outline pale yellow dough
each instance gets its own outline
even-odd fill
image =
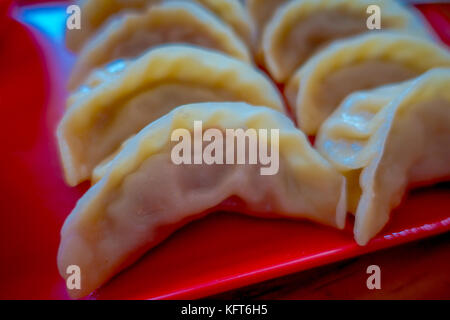
[[[301,129],[309,135],[315,135],[323,122],[339,105],[345,97],[355,91],[370,89],[386,84],[400,82],[413,78],[435,67],[450,67],[450,53],[447,49],[433,42],[421,38],[399,33],[382,32],[361,35],[346,39],[337,41],[313,57],[296,72],[287,85],[285,93],[290,105],[295,111],[298,124]]]
[[[87,85],[83,87],[69,99],[69,107],[58,127],[57,134],[66,180],[70,185],[75,185],[82,181],[90,178],[94,168],[107,157],[115,152],[126,139],[135,134],[149,123],[159,118],[177,106],[189,103],[199,102],[242,101],[250,104],[266,106],[284,112],[284,106],[278,91],[269,79],[261,72],[245,63],[214,51],[180,45],[168,45],[151,50],[137,60],[127,62],[125,67],[115,72],[100,72],[93,75]]]
[[[69,83],[69,88],[74,89],[80,85],[93,70],[118,60],[134,58],[142,54],[148,49],[162,44],[175,43],[183,43],[218,50],[251,64],[251,54],[246,46],[227,25],[222,23],[216,16],[199,5],[185,1],[168,1],[153,6],[142,12],[125,14],[118,20],[110,24],[95,36],[82,50],[73,69]]]
[[[202,103],[179,107],[157,121],[147,126],[128,142],[122,150],[113,160],[105,176],[80,199],[61,229],[61,241],[58,254],[58,266],[61,276],[67,277],[66,269],[68,265],[78,265],[82,271],[81,290],[69,290],[72,297],[82,297],[100,286],[161,241],[182,224],[200,217],[206,212],[231,196],[236,196],[243,200],[251,215],[266,217],[304,218],[342,229],[345,223],[345,180],[311,145],[303,133],[295,127],[292,121],[281,113],[265,107],[257,107],[242,103]],[[279,141],[265,140],[268,145],[275,143],[279,147],[280,169],[276,175],[260,175],[259,165],[239,164],[220,164],[175,165],[171,159],[171,135],[174,130],[182,128],[192,133],[194,121],[202,121],[204,128],[214,128],[224,131],[228,129],[279,129]]]
[[[88,40],[103,28],[104,28],[112,21],[120,18],[122,14],[134,12],[135,13],[144,11],[151,6],[160,4],[164,2],[173,1],[171,0],[80,0],[76,3],[80,6],[81,12],[81,29],[68,30],[66,36],[66,44],[69,49],[76,52],[80,51]],[[194,2],[204,7],[213,13],[225,23],[232,27],[234,31],[247,45],[251,45],[254,26],[250,22],[244,7],[238,0],[175,0],[179,1]]]
[[[255,28],[254,41],[254,46],[256,50],[256,59],[258,63],[262,65],[264,63],[261,42],[262,35],[267,23],[279,8],[284,4],[288,2],[288,0],[246,0],[245,2],[247,11],[252,21]]]
[[[360,245],[364,245],[379,232],[388,221],[391,210],[399,204],[408,187],[420,184],[450,179],[450,68],[431,70],[416,79],[400,84],[382,87],[366,92],[358,92],[347,97],[337,110],[323,124],[317,137],[316,144],[318,151],[347,177],[349,208],[356,216],[354,231],[356,240]]]
[[[272,76],[277,82],[284,83],[308,58],[334,40],[368,32],[377,32],[376,30],[372,31],[367,27],[367,20],[369,16],[367,12],[368,7],[375,5],[380,8],[381,22],[381,30],[396,30],[410,33],[415,35],[422,34],[427,34],[425,28],[411,9],[402,6],[393,1],[375,0],[295,0],[289,2],[278,9],[265,30],[263,40],[263,52],[266,66]]]
[[[266,25],[271,18],[278,9],[279,7],[288,2],[288,0],[246,0],[246,7],[249,14],[253,21],[258,34],[261,35]]]

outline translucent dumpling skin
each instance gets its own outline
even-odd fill
[[[450,179],[450,102],[450,69],[434,69],[411,81],[396,85],[378,88],[372,91],[355,93],[347,98],[321,128],[316,141],[318,150],[347,177],[349,210],[356,215],[354,231],[356,241],[363,246],[380,231],[388,221],[391,210],[399,204],[407,189],[413,186]]]
[[[245,63],[214,51],[182,45],[169,45],[153,49],[134,61],[126,63],[126,67],[116,72],[97,72],[90,77],[87,85],[75,93],[69,100],[69,106],[57,130],[61,157],[67,181],[70,185],[75,185],[82,181],[90,178],[93,169],[101,162],[116,151],[126,139],[140,131],[146,125],[164,115],[179,105],[198,102],[242,101],[250,104],[266,106],[280,111],[284,111],[284,105],[276,86],[261,72]]]
[[[365,34],[334,42],[323,50],[312,57],[299,69],[289,81],[285,93],[290,105],[295,109],[297,121],[301,129],[309,135],[316,135],[321,125],[332,113],[348,95],[356,91],[372,89],[388,84],[396,83],[412,79],[433,68],[442,67],[450,67],[450,52],[445,48],[429,40],[400,33],[384,31],[386,32]]]
[[[69,49],[75,52],[81,51],[88,41],[108,26],[112,22],[121,18],[124,14],[141,12],[153,6],[160,5],[168,1],[178,1],[194,3],[203,7],[214,14],[224,23],[230,26],[239,37],[249,45],[251,45],[253,29],[243,5],[237,0],[136,0],[78,0],[77,3],[80,7],[82,13],[81,18],[81,29],[68,30],[66,36],[66,44]]]
[[[382,20],[382,30],[395,30],[410,33],[416,35],[427,35],[426,29],[410,9],[400,5],[395,1],[388,1],[378,0],[374,1],[358,0],[293,0],[280,7],[274,14],[263,33],[263,53],[266,66],[275,80],[282,83],[286,82],[296,69],[300,67],[314,54],[325,47],[334,40],[345,38],[359,34],[370,32],[378,32],[378,30],[372,30],[367,27],[367,21],[368,17],[367,10],[370,6],[378,6]]]
[[[110,23],[90,40],[82,50],[73,69],[69,83],[69,89],[75,89],[84,81],[89,74],[97,68],[103,67],[117,60],[135,58],[146,52],[147,50],[160,45],[178,43],[193,45],[219,51],[251,64],[250,53],[248,48],[229,26],[225,24],[215,15],[201,6],[187,1],[167,1],[136,13],[127,13]]]
[[[82,275],[81,289],[69,290],[72,297],[82,297],[100,286],[178,228],[188,222],[203,216],[232,195],[244,201],[247,213],[257,216],[266,217],[304,218],[338,228],[344,228],[346,210],[345,180],[332,166],[313,149],[302,132],[295,128],[291,120],[279,112],[263,107],[257,107],[242,103],[202,103],[179,107],[164,117],[150,124],[127,142],[124,147],[111,162],[105,174],[79,201],[66,221],[61,231],[61,240],[58,256],[58,266],[62,276],[67,277],[66,268],[71,265],[79,265]],[[260,170],[265,164],[175,164],[171,156],[173,148],[171,136],[174,129],[185,129],[192,133],[194,121],[202,121],[204,128],[214,128],[224,133],[227,129],[279,129],[279,141],[266,137],[258,137],[272,150],[279,149],[279,170],[271,175],[261,175]]]

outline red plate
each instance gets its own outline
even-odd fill
[[[63,49],[64,8],[60,6],[38,7],[19,12],[18,16],[29,28],[11,19],[3,18],[5,10],[3,4],[0,8],[0,101],[2,125],[0,131],[2,153],[0,166],[0,298],[27,298],[38,299],[67,298],[63,281],[57,273],[56,256],[61,225],[87,187],[69,188],[63,183],[54,136],[55,126],[64,109],[65,92],[64,84],[74,58]],[[258,219],[240,215],[220,212],[186,226],[96,292],[90,297],[102,299],[116,298],[135,299],[160,298],[199,298],[290,273],[344,259],[383,248],[445,232],[450,231],[450,188],[449,184],[413,191],[392,215],[392,219],[379,236],[364,247],[359,247],[353,240],[351,231],[353,222],[349,219],[346,231],[342,232],[308,222]],[[450,26],[448,18],[449,6],[421,8],[439,27],[448,44]]]

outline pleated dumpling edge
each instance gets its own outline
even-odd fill
[[[70,105],[59,126],[57,132],[63,166],[68,184],[74,185],[90,177],[93,168],[116,149],[127,139],[145,126],[179,105],[197,102],[241,101],[256,105],[262,105],[284,112],[284,104],[280,94],[274,84],[260,71],[245,63],[215,51],[181,45],[166,45],[151,50],[141,57],[126,64],[126,68],[110,76],[106,76],[94,82],[93,87],[81,89],[69,99]]]
[[[296,72],[287,85],[285,91],[286,97],[291,107],[295,112],[299,126],[306,134],[315,135],[323,122],[339,105],[347,95],[357,91],[375,88],[379,86],[412,79],[433,68],[442,67],[450,67],[450,54],[449,50],[435,42],[401,33],[385,32],[365,34],[342,40],[336,41],[310,59],[300,68]]]
[[[408,188],[417,185],[429,184],[450,178],[450,90],[450,68],[437,68],[429,71],[416,79],[400,84],[378,88],[372,91],[356,93],[348,97],[336,111],[322,126],[316,141],[316,145],[320,153],[332,163],[347,177],[349,210],[356,215],[354,231],[356,241],[363,246],[382,229],[389,219],[391,210],[399,204]]]
[[[304,134],[296,128],[291,120],[282,114],[269,108],[252,106],[244,103],[202,103],[178,107],[169,114],[150,124],[133,137],[113,160],[105,175],[82,197],[66,221],[61,232],[61,242],[58,255],[58,266],[62,276],[67,278],[66,266],[73,264],[79,265],[83,273],[81,290],[70,290],[73,297],[81,297],[95,289],[158,243],[183,224],[203,216],[229,197],[236,196],[244,201],[246,209],[241,212],[263,217],[304,218],[339,228],[344,228],[346,213],[345,179],[312,147]],[[173,151],[171,139],[174,130],[183,129],[193,132],[195,121],[201,121],[205,129],[217,129],[223,133],[228,129],[279,129],[279,139],[275,139],[270,132],[267,136],[268,149],[279,150],[279,169],[274,175],[260,175],[260,165],[236,164],[174,164],[171,155]]]
[[[288,2],[277,10],[264,31],[263,42],[263,52],[265,64],[273,78],[278,82],[284,83],[307,59],[333,41],[368,32],[372,33],[393,30],[404,32],[417,36],[429,37],[431,33],[427,29],[426,23],[421,21],[412,9],[398,4],[394,1],[373,0],[295,0]],[[372,30],[368,28],[367,23],[368,16],[367,11],[371,6],[377,6],[380,10],[380,14],[382,18],[382,30]]]
[[[252,63],[250,50],[234,32],[231,28],[212,13],[194,2],[175,0],[177,1],[167,1],[151,6],[142,12],[125,13],[118,19],[112,21],[87,42],[80,53],[69,80],[68,87],[72,90],[78,87],[89,74],[97,68],[105,66],[119,59],[131,59],[139,56],[149,49],[163,44],[176,43],[188,44],[215,50],[225,53],[248,63]]]
[[[152,6],[161,4],[166,0],[129,0],[125,1],[121,0],[78,0],[76,4],[80,6],[81,16],[81,30],[75,29],[67,31],[66,38],[66,45],[72,52],[79,52],[88,41],[103,29],[107,27],[108,23],[112,21],[120,18],[123,14],[137,12],[148,9]],[[247,14],[240,0],[176,0],[179,1],[192,2],[202,6],[206,9],[210,11],[225,23],[232,27],[234,32],[250,47],[252,43],[253,31],[254,27],[249,21]]]

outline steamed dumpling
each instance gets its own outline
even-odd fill
[[[331,117],[325,121],[319,132],[316,142],[317,149],[347,177],[349,204],[350,210],[356,214],[354,231],[356,240],[360,245],[364,245],[381,230],[388,221],[391,209],[399,204],[408,187],[450,178],[450,68],[432,70],[411,81],[396,85],[378,88],[372,91],[355,93],[347,98]]]
[[[93,36],[112,21],[119,18],[123,14],[134,12],[144,11],[152,5],[156,5],[169,0],[80,0],[78,3],[82,12],[81,17],[81,30],[68,30],[66,37],[66,44],[69,49],[76,52],[80,51],[85,43]],[[184,1],[198,3],[213,13],[220,19],[231,27],[238,36],[250,46],[252,39],[253,27],[250,22],[243,6],[238,0],[184,0]]]
[[[167,45],[151,50],[137,60],[127,63],[126,68],[104,77],[97,77],[91,81],[91,87],[85,86],[68,100],[70,105],[58,128],[58,140],[67,182],[72,186],[90,177],[93,169],[103,160],[117,149],[125,140],[148,124],[180,105],[197,102],[241,101],[256,105],[263,105],[280,111],[284,110],[283,102],[277,90],[271,82],[263,73],[240,61],[216,52],[199,48],[179,45]]]
[[[265,64],[273,78],[279,82],[285,82],[294,72],[300,66],[313,54],[331,41],[370,31],[366,24],[368,18],[367,9],[370,5],[378,5],[381,11],[382,30],[394,29],[411,32],[415,34],[424,33],[424,28],[420,29],[420,23],[410,10],[398,5],[395,1],[373,0],[294,0],[280,7],[264,31],[263,46]]]
[[[61,241],[58,254],[58,267],[61,275],[67,278],[66,269],[68,265],[78,265],[82,271],[81,290],[69,290],[72,297],[82,297],[98,287],[183,225],[206,214],[215,208],[224,209],[220,205],[223,201],[233,196],[242,200],[248,214],[267,217],[305,218],[334,227],[343,228],[345,221],[345,179],[312,148],[304,134],[294,126],[293,122],[281,113],[264,107],[256,107],[243,103],[201,103],[177,108],[167,115],[147,126],[128,142],[125,147],[114,159],[106,175],[81,198],[61,229]],[[272,154],[279,154],[279,171],[272,175],[261,175],[260,170],[265,164],[174,164],[170,156],[173,151],[172,133],[177,129],[185,129],[193,135],[194,121],[201,121],[204,129],[215,129],[223,134],[227,129],[267,129],[267,139],[260,135],[258,141],[263,143]],[[278,139],[272,137],[271,129],[279,129]],[[221,160],[225,163],[225,155],[229,150],[224,150]],[[224,207],[228,210],[238,209]]]
[[[386,84],[400,82],[413,78],[432,68],[450,66],[450,54],[448,50],[433,42],[403,34],[385,32],[366,34],[335,42],[309,60],[296,73],[289,82],[285,92],[291,107],[295,109],[297,121],[300,127],[306,134],[315,135],[321,124],[339,105],[348,94],[356,91],[374,88]]]
[[[73,89],[82,83],[88,74],[96,68],[104,66],[119,59],[124,59],[137,57],[151,47],[169,43],[185,43],[221,51],[251,64],[251,57],[248,49],[245,45],[227,25],[222,23],[216,16],[199,5],[185,1],[168,1],[161,4],[152,6],[144,12],[124,14],[120,19],[110,24],[93,38],[83,49],[73,70],[68,86]]]

